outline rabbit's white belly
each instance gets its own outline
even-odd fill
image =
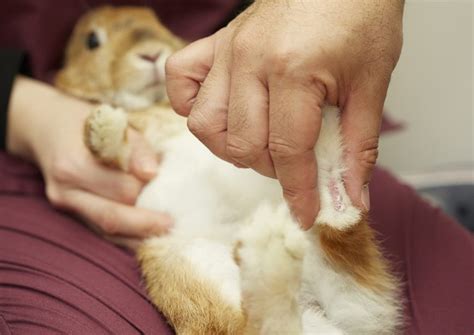
[[[262,202],[284,202],[277,181],[259,175],[252,170],[240,169],[215,157],[194,136],[186,132],[179,136],[170,140],[164,146],[164,158],[156,177],[143,189],[136,206],[165,212],[171,215],[174,221],[174,226],[169,236],[180,244],[178,251],[180,256],[188,262],[196,273],[210,282],[231,305],[239,307],[241,297],[239,270],[233,259],[233,246],[242,225]]]
[[[146,186],[139,198],[137,206],[167,212],[173,217],[175,225],[170,235],[174,239],[181,241],[178,251],[201,275],[212,281],[224,297],[237,306],[240,294],[239,269],[235,263],[232,256],[234,242],[245,222],[250,220],[255,212],[263,208],[275,208],[285,206],[280,186],[276,180],[263,177],[248,169],[239,169],[215,156],[189,132],[185,131],[180,135],[169,140],[163,145],[164,159],[158,171],[157,177]],[[330,124],[324,121],[328,127],[322,129],[319,143],[323,143],[319,150],[326,149],[329,154],[325,153],[320,161],[319,181],[323,204],[325,199],[330,203],[326,184],[335,177],[339,177],[341,169],[338,165],[340,153],[339,141],[324,135],[333,133],[338,134],[337,114],[333,113]],[[338,214],[349,211],[350,207]],[[294,224],[293,220],[289,219],[289,224]]]
[[[275,180],[261,176],[249,169],[239,169],[228,163],[221,160],[210,153],[193,135],[186,131],[182,134],[168,141],[164,146],[164,158],[157,173],[157,177],[146,186],[139,197],[137,206],[165,212],[171,215],[174,221],[173,234],[178,234],[195,238],[200,237],[213,238],[230,242],[228,233],[235,232],[235,224],[244,221],[263,201],[272,203],[283,202],[280,188]]]
[[[398,321],[398,313],[395,291],[382,294],[359,283],[347,273],[333,267],[325,258],[315,231],[304,233],[298,229],[283,199],[277,181],[259,176],[254,171],[238,169],[214,156],[190,134],[186,132],[164,144],[164,159],[157,176],[143,191],[138,202],[139,206],[167,212],[175,219],[175,227],[167,237],[153,239],[157,246],[164,245],[171,249],[167,261],[176,266],[189,269],[189,280],[203,279],[218,295],[237,310],[241,308],[240,300],[243,295],[249,297],[245,308],[249,315],[272,316],[262,329],[284,329],[293,325],[299,329],[295,334],[390,334]],[[351,204],[343,185],[343,151],[336,108],[326,108],[323,114],[323,124],[316,149],[318,160],[318,185],[321,208],[315,223],[328,225],[336,229],[343,229],[359,222],[361,212]],[[233,257],[234,240],[238,238],[241,242],[239,250],[240,269],[235,263]]]

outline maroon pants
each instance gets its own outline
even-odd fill
[[[100,238],[73,218],[52,208],[43,195],[43,186],[38,170],[0,152],[0,334],[52,334],[56,333],[79,334],[168,334],[172,333],[162,316],[153,307],[147,299],[136,263],[132,255]],[[473,312],[473,240],[470,234],[438,210],[425,203],[409,188],[401,184],[386,172],[379,169],[374,173],[371,189],[372,215],[373,226],[377,231],[385,253],[404,282],[404,298],[408,334],[449,335],[469,335],[474,331]]]

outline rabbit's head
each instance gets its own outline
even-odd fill
[[[143,108],[166,98],[164,65],[167,57],[174,51],[184,46],[183,42],[163,26],[151,10],[141,7],[114,7],[108,6],[98,8],[84,15],[76,25],[66,51],[64,66],[58,73],[55,79],[56,86],[69,93],[84,99],[111,104],[127,108]]]

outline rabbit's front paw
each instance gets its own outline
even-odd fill
[[[118,167],[124,170],[127,170],[128,157],[130,152],[126,137],[126,133],[128,122],[126,112],[119,108],[114,108],[108,105],[102,105],[93,110],[87,119],[85,125],[85,132],[84,137],[86,145],[95,156],[104,163]]]

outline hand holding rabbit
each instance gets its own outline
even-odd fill
[[[46,85],[33,80],[19,77],[16,81],[10,105],[7,144],[8,151],[34,162],[40,167],[45,179],[47,198],[57,207],[69,210],[85,219],[106,234],[139,237],[161,234],[169,227],[170,219],[165,215],[133,206],[144,184],[155,175],[157,168],[156,156],[147,143],[137,132],[130,131],[128,138],[133,148],[129,164],[130,173],[113,170],[98,163],[89,152],[83,142],[83,124],[92,107],[90,104],[65,95]]]

